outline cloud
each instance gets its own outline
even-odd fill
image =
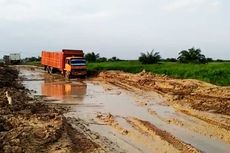
[[[174,54],[173,50],[175,49],[175,56],[177,56],[177,48],[184,48],[198,45],[201,49],[203,42],[210,42],[210,44],[203,45],[211,51],[215,50],[214,44],[217,50],[223,50],[227,52],[230,33],[229,29],[230,23],[228,19],[229,9],[230,4],[229,0],[146,0],[143,1],[139,0],[75,0],[0,0],[0,28],[1,38],[0,36],[1,47],[0,56],[3,55],[3,50],[5,50],[4,54],[11,50],[20,51],[26,56],[34,56],[40,54],[40,50],[45,49],[78,48],[87,51],[92,51],[99,52],[102,56],[111,57],[112,55],[121,58],[126,58],[133,59],[139,56],[139,53],[148,50],[155,49],[170,56]],[[209,15],[211,11],[221,10],[217,13]],[[186,11],[191,11],[187,16]]]
[[[87,18],[100,17],[104,16],[105,13],[97,8],[96,9],[92,7],[92,3],[90,6],[86,5],[88,1],[89,0],[81,0],[75,1],[69,0],[65,1],[59,0],[33,0],[35,1],[27,0],[0,0],[0,19],[3,20],[10,21],[23,22],[27,22],[33,20],[43,20],[48,21],[52,20],[57,20],[61,21],[70,19],[75,18]]]
[[[162,10],[169,11],[169,12],[182,11],[195,11],[199,9],[201,9],[211,11],[215,11],[219,10],[222,6],[222,2],[219,0],[173,0],[172,2],[168,2],[164,5],[162,6]]]

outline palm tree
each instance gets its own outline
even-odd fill
[[[188,63],[190,59],[190,55],[188,51],[184,50],[179,53],[179,57],[178,58],[179,62],[184,63]]]
[[[139,60],[142,64],[149,64],[158,63],[160,61],[161,57],[159,53],[160,52],[154,52],[154,50],[153,50],[150,52],[147,51],[147,53],[141,53],[141,57],[140,55]]]
[[[206,63],[207,61],[204,55],[202,53],[201,55],[201,50],[199,49],[195,49],[194,47],[192,48],[191,48],[187,50],[183,50],[179,53],[179,57],[178,58],[179,62],[184,63]]]

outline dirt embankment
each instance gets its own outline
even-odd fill
[[[39,102],[29,97],[29,91],[25,89],[19,80],[19,74],[17,70],[8,67],[0,66],[0,152],[4,152],[8,153],[13,152],[19,153],[24,152],[32,153],[43,152],[84,152],[105,152],[102,148],[91,139],[87,137],[84,133],[74,128],[69,124],[67,120],[63,115],[62,109],[58,109],[53,106],[49,106],[41,102]],[[11,97],[12,101],[11,105],[7,102],[9,101],[5,95],[5,91],[8,91],[8,97]]]
[[[131,74],[122,72],[114,71],[108,71],[106,72],[102,72],[99,74],[97,79],[102,80],[129,90],[135,88],[136,88],[148,91],[153,91],[159,93],[165,97],[166,97],[168,102],[175,103],[183,105],[187,105],[194,109],[198,110],[205,111],[227,115],[230,115],[230,88],[226,87],[221,87],[215,86],[210,84],[195,80],[188,80],[175,79],[165,76],[159,75],[155,75],[150,73],[142,72],[138,74]]]

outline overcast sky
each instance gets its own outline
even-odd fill
[[[40,55],[41,50],[60,50],[64,48],[73,49],[82,49],[86,52],[94,51],[102,56],[108,57],[115,56],[124,59],[135,59],[143,52],[154,49],[159,52],[164,58],[169,57],[177,57],[179,51],[193,47],[201,48],[202,52],[208,57],[230,59],[230,0],[0,0],[0,57],[11,52],[20,52],[23,57],[28,56],[36,56]]]

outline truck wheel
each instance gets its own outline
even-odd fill
[[[50,67],[50,72],[52,75],[53,71],[53,67]]]
[[[50,67],[48,65],[47,69],[47,72],[50,73],[52,73],[50,71]]]

